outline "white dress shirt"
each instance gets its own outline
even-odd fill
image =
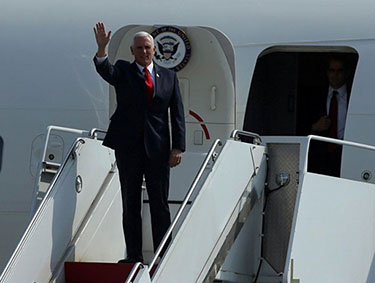
[[[326,105],[327,109],[327,115],[329,115],[329,111],[330,107],[331,99],[333,95],[333,91],[337,91],[338,93],[336,98],[337,100],[338,105],[337,130],[337,138],[339,139],[343,139],[344,137],[345,126],[347,113],[347,88],[345,83],[343,86],[338,89],[335,89],[330,86],[328,92]]]

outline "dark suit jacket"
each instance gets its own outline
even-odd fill
[[[330,131],[319,132],[315,132],[311,130],[312,125],[318,121],[322,116],[326,116],[327,114],[326,103],[327,100],[328,86],[326,87],[314,88],[309,96],[309,120],[310,134],[313,134],[323,136],[328,136],[329,132]]]
[[[117,108],[111,118],[110,124],[105,138],[102,144],[116,150],[120,149],[130,153],[137,143],[144,142],[146,153],[149,158],[168,158],[171,149],[170,142],[170,134],[168,120],[168,107],[170,110],[170,114],[172,130],[172,148],[185,151],[185,127],[184,112],[177,77],[175,72],[158,66],[154,63],[155,79],[154,85],[155,91],[155,95],[150,103],[147,102],[147,92],[144,77],[135,63],[119,60],[113,66],[107,59],[100,65],[94,57],[95,66],[101,77],[116,88]]]
[[[309,158],[308,171],[311,172],[333,176],[340,176],[341,160],[341,153],[342,147],[340,146],[334,147],[334,149],[329,150],[329,143],[313,140],[310,145]],[[327,105],[328,85],[327,87],[311,90],[313,91],[310,95],[311,99],[309,105],[310,113],[309,117],[310,117],[309,127],[310,127],[311,134],[329,137],[330,135],[330,129],[323,131],[312,131],[312,125],[318,121],[321,117],[327,115]],[[349,104],[350,91],[349,87],[347,87],[347,101]]]
[[[309,96],[309,108],[310,112],[309,116],[310,120],[309,124],[311,132],[311,134],[329,137],[330,130],[318,132],[315,132],[311,130],[312,125],[318,121],[322,116],[326,116],[327,114],[327,98],[329,86],[327,85],[328,86],[321,88],[323,87],[313,89]],[[350,89],[347,85],[347,106],[349,103],[350,93]]]

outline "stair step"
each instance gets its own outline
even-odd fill
[[[102,282],[110,283],[124,283],[131,271],[134,265],[133,263],[129,264],[125,263],[117,264],[119,263],[105,263],[71,262],[65,262],[65,283],[104,283]]]

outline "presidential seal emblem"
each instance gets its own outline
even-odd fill
[[[188,62],[190,58],[191,52],[191,47],[189,39],[183,31],[175,27],[169,26],[165,26],[157,29],[153,32],[151,34],[154,38],[156,48],[154,56],[154,62],[160,66],[177,71],[181,70]]]

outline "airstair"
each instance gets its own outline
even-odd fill
[[[64,266],[70,262],[115,262],[125,254],[125,250],[121,226],[121,208],[119,183],[113,151],[102,146],[101,141],[92,136],[80,137],[75,141],[62,164],[55,166],[56,170],[48,188],[32,219],[16,250],[0,278],[0,282],[65,282]],[[169,235],[174,233],[174,239],[167,252],[156,268],[157,256],[160,252],[161,246],[150,264],[139,270],[137,277],[150,275],[150,270],[154,270],[155,282],[186,282],[212,280],[216,274],[251,209],[251,205],[261,196],[266,172],[264,147],[259,145],[260,137],[253,135],[254,143],[244,143],[230,139],[223,144],[220,140],[215,141],[204,161],[169,231]],[[184,262],[186,271],[181,275],[180,265],[182,256],[190,259]],[[43,164],[41,172],[51,174],[50,166]]]
[[[218,271],[249,214],[254,204],[262,195],[266,173],[266,160],[264,147],[256,144],[261,139],[254,134],[254,144],[243,143],[232,140],[227,140],[212,166],[211,172],[204,181],[193,204],[154,275],[152,282],[212,282],[215,278]],[[187,200],[192,193],[214,149],[220,142],[216,141],[213,145],[185,200]],[[153,267],[154,261],[139,273],[138,278],[147,278],[139,282],[148,282],[149,269]],[[184,206],[182,206],[164,239],[164,244],[175,224]],[[156,257],[162,248],[162,244],[156,253]],[[183,262],[184,268],[180,268]],[[190,260],[180,260],[185,258]]]
[[[121,201],[119,180],[113,151],[102,146],[94,131],[76,139],[62,163],[57,165],[45,164],[41,167],[41,173],[54,176],[41,176],[40,181],[51,180],[48,189],[43,183],[37,194],[43,194],[27,229],[0,278],[0,283],[27,282],[39,283],[50,282],[82,283],[87,282],[141,282],[259,282],[353,282],[360,277],[360,282],[373,282],[375,266],[373,216],[375,212],[375,191],[370,183],[327,176],[307,172],[307,154],[311,138],[371,150],[375,147],[318,137],[262,137],[246,132],[234,131],[230,139],[224,142],[216,140],[205,157],[189,186],[184,190],[185,196],[178,211],[173,210],[174,220],[156,253],[144,264],[115,264],[126,254],[121,225]],[[173,239],[162,258],[157,257],[171,234]]]
[[[43,174],[54,174],[50,184],[43,199],[39,205],[17,247],[0,278],[0,282],[63,282],[64,262],[71,260],[89,259],[97,257],[104,261],[123,256],[123,243],[120,217],[114,212],[121,208],[117,199],[120,198],[119,183],[116,170],[114,154],[111,150],[101,146],[101,142],[93,135],[89,137],[81,137],[76,139],[62,163],[55,166],[56,170],[51,171],[49,166],[41,166]],[[100,247],[104,247],[101,242],[110,239],[113,244],[105,247],[107,251],[103,254]],[[41,184],[41,190],[45,189],[45,184]],[[42,176],[41,180],[48,179]]]

